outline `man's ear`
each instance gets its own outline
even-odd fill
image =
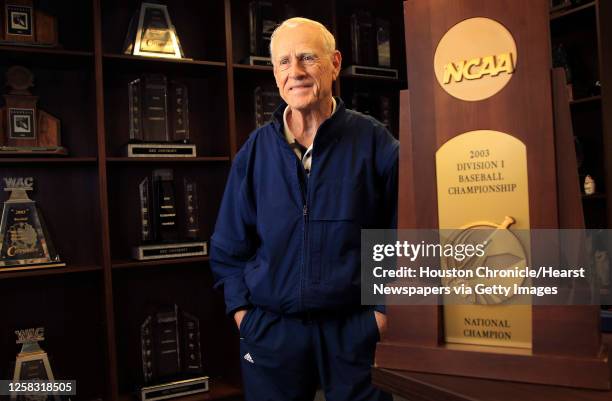
[[[335,50],[332,56],[332,62],[334,69],[333,75],[333,79],[336,80],[338,77],[340,72],[342,60],[342,56],[340,52],[341,51]]]

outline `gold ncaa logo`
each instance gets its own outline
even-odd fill
[[[477,101],[491,97],[505,87],[512,77],[517,63],[517,51],[516,44],[511,34],[501,23],[488,18],[478,17],[464,20],[451,28],[442,38],[437,47],[434,58],[434,68],[436,77],[442,88],[452,96],[465,101]]]

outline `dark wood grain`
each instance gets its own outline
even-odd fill
[[[100,214],[99,226],[101,233],[101,256],[103,271],[103,294],[105,319],[106,361],[107,372],[106,376],[107,386],[105,396],[112,401],[116,401],[118,396],[117,359],[115,337],[115,324],[110,245],[106,164],[106,139],[104,91],[102,33],[100,0],[92,0],[94,12],[92,16],[94,29],[94,52],[96,116],[97,151],[98,161],[98,187]]]

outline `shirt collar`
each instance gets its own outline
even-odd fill
[[[287,143],[292,144],[295,140],[295,136],[291,131],[288,124],[287,119],[288,114],[291,108],[287,105],[283,112],[283,125],[284,135]],[[332,112],[330,116],[333,116],[337,109],[337,104],[336,99],[332,96]],[[312,149],[312,143],[311,145],[308,149]]]

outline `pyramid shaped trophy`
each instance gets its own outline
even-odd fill
[[[44,341],[44,327],[40,327],[14,331],[18,339],[16,344],[22,344],[22,348],[16,359],[13,382],[36,380],[43,380],[54,381],[54,376],[52,371],[47,353],[42,349],[38,343],[40,341]],[[23,401],[35,400],[52,401],[60,401],[59,395],[27,395],[19,396],[13,393],[10,400]]]
[[[65,266],[60,260],[52,244],[41,215],[34,201],[28,198],[26,191],[33,190],[33,177],[4,177],[5,186],[4,190],[11,193],[9,199],[4,202],[0,224],[0,271],[4,271]]]

